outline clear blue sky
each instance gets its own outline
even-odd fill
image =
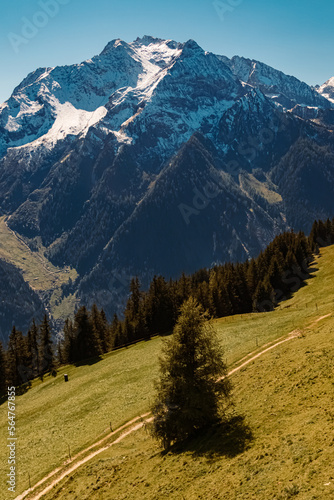
[[[8,98],[17,84],[31,71],[42,66],[52,66],[77,63],[99,53],[111,39],[120,38],[128,42],[144,34],[181,41],[193,38],[206,50],[228,56],[239,55],[262,61],[311,84],[323,83],[334,74],[334,0],[215,0],[220,9],[220,16],[216,11],[213,0],[25,0],[2,0],[0,15],[0,103]],[[24,30],[27,21],[40,25],[27,35]],[[42,3],[50,1],[49,14],[40,15]]]

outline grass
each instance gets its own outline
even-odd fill
[[[64,319],[73,313],[76,301],[76,297],[72,296],[63,300],[61,298],[61,285],[67,283],[70,278],[73,282],[77,277],[77,273],[75,269],[69,267],[61,268],[54,266],[47,259],[44,254],[45,249],[40,243],[38,251],[32,252],[22,238],[8,228],[6,224],[6,216],[0,217],[0,258],[16,266],[21,272],[26,282],[39,294],[43,293],[43,298],[48,290],[50,295],[49,304],[52,313],[55,319]]]
[[[221,426],[201,435],[187,444],[184,448],[173,453],[162,454],[160,448],[145,431],[139,431],[89,462],[55,488],[46,496],[45,500],[67,499],[140,500],[184,499],[189,500],[205,499],[238,500],[242,499],[271,500],[283,500],[293,498],[305,500],[334,498],[334,474],[332,465],[334,456],[333,363],[334,359],[333,318],[329,318],[301,338],[282,345],[260,358],[233,377],[236,414],[230,427]]]
[[[65,490],[48,498],[148,498],[220,498],[280,498],[289,498],[297,488],[305,488],[304,482],[300,480],[300,473],[308,475],[314,466],[302,465],[303,452],[314,461],[319,447],[319,462],[323,468],[319,485],[330,481],[329,465],[324,465],[332,450],[329,446],[329,432],[318,415],[326,415],[318,408],[331,408],[332,401],[329,389],[333,392],[332,381],[324,377],[333,353],[332,318],[326,318],[306,334],[305,338],[287,343],[260,358],[234,376],[236,406],[241,414],[247,416],[245,429],[249,428],[254,436],[249,448],[235,456],[224,456],[225,434],[213,434],[200,438],[194,449],[179,454],[162,456],[153,441],[142,431],[89,463],[65,483]],[[68,444],[73,455],[108,432],[110,421],[114,428],[148,409],[154,393],[153,381],[158,375],[158,361],[162,340],[156,339],[109,354],[100,362],[87,366],[62,368],[57,378],[47,378],[43,383],[35,381],[31,390],[17,398],[18,476],[17,494],[28,487],[28,472],[32,485],[68,458]],[[319,317],[333,312],[334,247],[324,249],[320,258],[316,259],[314,277],[288,301],[273,313],[253,314],[220,319],[216,321],[219,338],[224,346],[229,366],[257,348],[298,328],[302,329]],[[5,412],[0,417],[0,433],[5,442],[7,422]],[[230,448],[240,429],[229,430]],[[2,474],[1,497],[8,499]],[[317,450],[314,451],[316,436],[320,431],[328,433],[317,440]],[[321,469],[319,465],[309,482],[313,484]],[[1,461],[6,462],[6,448],[3,442]],[[317,393],[320,389],[323,399],[311,395],[310,388]],[[69,374],[69,383],[65,384],[62,377],[65,372]],[[312,383],[313,372],[319,375]],[[288,472],[293,470],[297,473],[292,476]]]

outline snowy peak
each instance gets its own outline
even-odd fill
[[[192,39],[182,43],[146,35],[129,43],[117,38],[108,43],[100,54],[79,64],[60,67],[40,68],[28,75],[14,91],[10,99],[0,107],[0,158],[11,148],[47,143],[50,147],[69,136],[84,136],[91,126],[99,128],[99,135],[114,134],[118,141],[129,143],[138,139],[142,131],[148,132],[153,122],[164,138],[177,137],[181,140],[188,140],[192,132],[204,128],[207,134],[219,120],[221,115],[252,88],[258,89],[280,107],[294,112],[299,107],[331,108],[334,101],[334,84],[332,79],[316,90],[294,78],[257,61],[236,56],[231,59],[206,52]],[[251,99],[252,93],[246,98]]]
[[[156,38],[148,35],[144,35],[142,38],[138,37],[137,38],[133,43],[137,45],[138,46],[144,45],[147,46],[153,44],[160,44],[163,42],[165,42],[166,41],[160,38]]]
[[[328,80],[321,86],[317,88],[318,93],[333,103],[334,103],[334,77],[333,77]]]
[[[228,63],[232,71],[240,80],[260,89],[263,93],[269,97],[279,105],[287,109],[293,109],[295,105],[323,107],[325,109],[332,107],[330,103],[316,92],[312,87],[292,76],[286,74],[256,60],[252,60],[237,56],[234,56]]]

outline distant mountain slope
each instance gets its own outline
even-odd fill
[[[43,316],[46,312],[42,302],[38,296],[24,280],[21,274],[16,267],[0,259],[0,339],[5,345],[14,324],[18,330],[22,330],[26,334],[34,317],[37,323],[42,320]]]

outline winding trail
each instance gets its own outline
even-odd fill
[[[46,494],[63,479],[67,476],[71,474],[84,464],[99,454],[105,451],[114,445],[120,442],[129,435],[137,431],[153,420],[149,411],[129,421],[125,424],[87,448],[83,450],[59,467],[50,473],[33,486],[16,497],[15,500],[22,500],[26,499],[33,500],[38,500]],[[252,353],[241,359],[242,363],[228,372],[227,376],[231,376],[264,354],[282,344],[297,338],[301,338],[301,331],[297,329],[292,331],[286,337],[282,337],[273,343],[265,344],[260,351],[255,354]],[[32,493],[46,482],[53,477],[55,478],[42,490],[31,496],[27,496]],[[316,319],[307,329],[314,327],[317,323],[331,315],[331,313]],[[124,430],[113,442],[104,443],[109,439]],[[84,455],[84,457],[77,461],[76,460]],[[92,452],[93,448],[98,448]],[[85,454],[90,451],[88,455]],[[246,358],[252,356],[248,359]]]

